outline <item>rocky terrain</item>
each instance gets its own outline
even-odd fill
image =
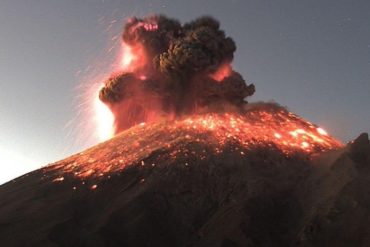
[[[319,144],[311,143],[299,148],[288,147],[281,141],[255,140],[258,133],[238,131],[228,132],[224,122],[218,123],[219,119],[207,118],[209,122],[191,120],[190,127],[186,125],[190,120],[177,123],[162,123],[149,126],[139,125],[128,130],[109,141],[6,183],[0,187],[0,232],[1,246],[223,246],[369,246],[370,238],[370,143],[367,134],[362,134],[354,141],[344,146],[334,145],[336,140],[326,137],[325,142],[334,146],[330,149],[319,140]],[[303,122],[286,112],[284,116],[290,116],[289,125]],[[272,121],[262,122],[253,122],[254,126],[272,126]],[[303,139],[308,140],[310,133],[306,131],[306,137],[302,134]],[[278,135],[285,136],[284,129]],[[233,128],[238,129],[238,123]]]

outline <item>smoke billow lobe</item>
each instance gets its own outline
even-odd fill
[[[162,16],[155,15],[141,19],[136,17],[129,19],[124,28],[122,40],[133,51],[140,51],[130,69],[124,68],[107,80],[99,95],[100,100],[109,106],[115,117],[116,132],[119,132],[141,122],[151,121],[163,116],[180,116],[186,114],[209,111],[218,111],[223,110],[225,106],[233,106],[237,108],[246,104],[245,98],[252,95],[255,89],[253,84],[247,85],[241,75],[237,72],[232,70],[231,64],[236,47],[234,41],[221,30],[219,22],[211,17],[202,17],[183,25],[179,21]]]

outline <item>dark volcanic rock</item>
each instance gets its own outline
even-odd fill
[[[369,143],[363,136],[343,149],[323,154],[313,160],[300,153],[287,155],[272,145],[246,150],[236,143],[228,143],[222,152],[215,154],[208,146],[190,142],[172,145],[152,152],[123,169],[103,176],[79,178],[68,172],[63,172],[63,167],[79,157],[91,157],[93,153],[97,158],[104,148],[119,145],[121,136],[90,150],[72,157],[55,165],[32,172],[0,187],[0,232],[1,246],[223,246],[368,246],[370,227],[370,184]],[[188,151],[187,155],[180,155],[170,158],[170,154],[179,149]]]
[[[299,246],[370,246],[370,209],[370,147],[370,143],[367,134],[362,134],[354,141],[348,145],[334,162],[322,163],[317,164],[320,171],[312,175],[310,179],[306,182],[306,189],[310,195],[305,201],[304,205],[307,209],[302,225],[302,231],[299,237]],[[324,154],[321,162],[326,159],[332,159],[331,154]]]
[[[362,133],[358,138],[354,140],[350,147],[350,157],[357,163],[366,167],[369,164],[370,160],[370,144],[369,137],[367,133]]]

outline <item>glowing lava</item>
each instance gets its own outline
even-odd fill
[[[340,142],[327,134],[324,130],[287,111],[283,108],[272,107],[268,104],[263,107],[254,107],[243,114],[233,113],[210,114],[196,115],[178,120],[147,124],[139,124],[125,131],[102,146],[98,146],[88,150],[81,155],[75,155],[50,167],[81,178],[90,177],[101,177],[122,170],[127,166],[146,159],[152,154],[161,150],[166,159],[179,159],[186,163],[190,164],[192,159],[203,159],[209,156],[214,156],[225,151],[230,152],[237,151],[242,157],[257,148],[265,148],[278,150],[288,156],[300,153],[309,157],[313,154],[342,147]],[[155,165],[155,161],[151,162]]]

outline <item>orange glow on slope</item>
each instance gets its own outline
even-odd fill
[[[127,166],[144,160],[154,152],[160,150],[166,155],[165,159],[180,159],[187,163],[192,162],[187,160],[191,155],[203,159],[210,155],[216,155],[230,149],[236,151],[242,156],[248,155],[248,151],[260,147],[279,150],[288,156],[301,153],[309,157],[313,154],[342,147],[341,143],[316,126],[281,108],[281,110],[265,109],[251,110],[242,115],[229,113],[196,115],[182,119],[157,123],[137,125],[123,132],[115,138],[101,146],[95,147],[80,155],[75,155],[50,167],[69,173],[81,178],[90,177],[101,177],[122,170]],[[204,149],[214,150],[209,152]],[[141,165],[146,164],[142,161]]]
[[[325,136],[329,134],[325,131],[325,130],[321,128],[317,128],[317,130],[320,135],[324,135]]]
[[[212,131],[219,145],[224,145],[231,137],[237,140],[247,147],[267,143],[272,143],[286,154],[296,151],[302,151],[308,153],[313,153],[319,151],[329,150],[341,146],[340,142],[329,136],[320,128],[310,123],[305,121],[292,113],[288,113],[282,110],[274,114],[264,111],[257,112],[249,114],[248,118],[232,114],[214,115],[210,115],[186,119],[187,128],[191,128],[198,131]]]

